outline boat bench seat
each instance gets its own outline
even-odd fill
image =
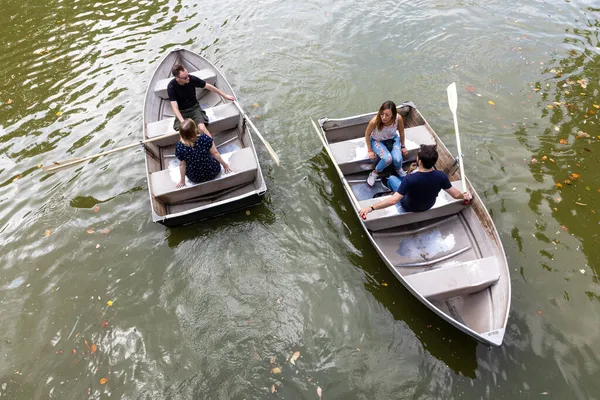
[[[442,190],[438,195],[436,202],[432,208],[423,212],[409,212],[403,209],[400,203],[383,209],[380,209],[370,212],[364,222],[367,228],[372,231],[377,231],[432,219],[459,213],[466,207],[464,200],[452,198],[449,194]],[[362,208],[368,207],[390,197],[391,195],[359,201],[359,207]],[[461,180],[451,182],[453,186],[462,191]]]
[[[207,83],[214,85],[216,81],[216,74],[214,70],[208,69],[204,69],[196,71],[189,72],[190,75],[195,76],[203,80]],[[174,77],[169,78],[160,80],[156,84],[154,88],[154,93],[163,99],[168,100],[167,86]],[[205,90],[199,88],[196,90]]]
[[[204,110],[209,120],[208,125],[209,130],[213,135],[236,127],[240,121],[240,114],[238,109],[234,103],[227,103],[208,108]],[[160,140],[154,143],[161,147],[175,143],[179,140],[179,133],[173,129],[173,124],[176,118],[172,117],[147,124],[146,131],[146,135],[148,139],[155,138],[159,136],[165,136],[165,141]]]
[[[375,161],[369,160],[367,148],[364,136],[359,138],[348,140],[330,144],[330,148],[337,164],[338,164],[343,174],[347,175],[360,172],[373,170],[378,160]],[[409,153],[404,159],[415,159],[421,144],[432,145],[436,144],[435,140],[425,125],[415,127],[409,128],[405,128],[405,146]]]
[[[498,281],[500,276],[499,262],[497,257],[489,257],[480,259],[448,265],[418,273],[404,276],[405,280],[419,293],[425,298],[433,300],[439,300],[459,296],[463,296],[484,290]]]
[[[196,184],[191,182],[186,178],[186,186],[177,189],[176,185],[180,179],[180,173],[179,168],[173,168],[155,172],[150,174],[150,185],[153,196],[160,201],[170,205],[212,194],[227,189],[252,182],[256,176],[258,165],[252,148],[248,147],[229,153],[225,153],[221,155],[224,160],[230,164],[233,172],[225,174],[223,169],[215,179],[209,181]]]

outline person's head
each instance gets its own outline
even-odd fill
[[[180,137],[185,144],[190,145],[194,143],[198,135],[198,129],[196,124],[193,120],[188,118],[184,120],[180,127],[179,131]]]
[[[385,101],[381,106],[378,112],[376,117],[376,121],[377,129],[381,130],[385,124],[386,125],[390,123],[391,120],[392,124],[397,118],[397,108],[394,102],[390,101]]]
[[[423,168],[428,169],[432,168],[436,163],[438,159],[438,155],[436,145],[421,145],[417,155],[417,160],[421,163]]]
[[[179,64],[175,64],[172,68],[172,73],[175,78],[179,84],[185,84],[189,82],[189,74],[188,72],[183,65]]]

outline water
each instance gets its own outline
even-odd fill
[[[0,113],[0,358],[0,395],[13,399],[86,398],[159,399],[316,399],[319,386],[325,399],[454,398],[598,398],[600,304],[598,243],[600,230],[599,45],[600,9],[590,1],[457,2],[437,0],[402,2],[274,2],[109,1],[98,3],[71,0],[7,2],[1,6]],[[451,115],[444,88],[455,80],[458,86],[458,110],[466,172],[495,218],[511,266],[513,298],[505,344],[500,349],[484,347],[438,319],[404,289],[382,263],[364,235],[308,118],[349,116],[374,110],[385,100],[413,100],[449,147],[455,149]],[[47,176],[38,168],[52,161],[78,157],[132,143],[141,137],[142,103],[146,85],[158,60],[176,44],[204,54],[223,70],[254,121],[279,154],[283,166],[277,169],[262,148],[259,155],[270,188],[260,207],[187,227],[168,229],[151,222],[142,153],[137,149]],[[288,360],[296,350],[302,354],[294,367]]]

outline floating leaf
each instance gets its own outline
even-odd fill
[[[544,161],[548,160],[547,159],[547,156],[543,156],[542,159]]]
[[[49,237],[51,235],[52,231],[52,229],[47,229],[45,232],[45,237]]]
[[[547,105],[546,107],[550,109],[554,108],[553,107],[553,105]]]
[[[593,103],[593,107],[597,109],[600,109],[600,105],[594,104]]]
[[[319,385],[316,390],[317,394],[320,400],[322,397],[322,389]]]
[[[98,212],[100,208],[97,204],[93,209],[94,212]]]
[[[96,244],[96,249],[100,248],[100,244]]]
[[[567,141],[564,139],[560,139],[559,142],[561,144],[567,144]]]
[[[496,104],[494,102],[490,100],[489,102],[488,100],[488,104],[493,106],[494,105]]]
[[[90,350],[91,354],[94,354],[97,350],[97,346],[96,344],[92,344]]]
[[[582,131],[578,131],[576,135],[579,138],[590,138],[590,135],[587,133]]]
[[[12,181],[14,182],[22,178],[22,174],[20,174],[16,176]]]
[[[101,378],[99,381],[100,384],[103,385],[107,383],[108,379],[106,378]]]
[[[247,210],[246,213],[247,217],[248,216],[251,214],[250,210]]]
[[[114,306],[113,305],[113,301],[112,300],[108,300],[110,301],[107,301],[107,305],[110,307]]]
[[[562,188],[562,184],[560,183],[556,183],[556,187],[560,189]]]
[[[567,232],[568,232],[568,229],[565,225],[561,225],[561,229]]]
[[[10,104],[14,101],[12,99],[8,99],[6,102],[6,104]]]
[[[276,388],[275,384],[272,384],[271,391],[271,393],[275,393],[276,392]]]
[[[74,355],[78,352],[77,351],[74,347],[71,352],[72,352],[73,356]]]
[[[110,229],[109,228],[105,228],[103,232],[104,235],[108,235],[110,233]]]
[[[570,179],[575,180],[581,177],[580,176],[580,175],[576,173],[573,173],[569,175]]]
[[[471,85],[469,86],[468,86],[465,88],[468,92],[473,93],[475,89],[475,87]]]
[[[271,373],[276,374],[280,374],[282,372],[280,368],[278,367],[274,367],[271,371]]]
[[[106,320],[104,321],[103,322],[103,328],[107,328],[109,324],[109,322],[110,321]]]
[[[261,106],[260,105],[259,103],[253,103],[252,106],[253,108],[257,108]]]
[[[62,111],[58,111],[57,113],[56,111],[56,116],[61,116],[63,112]]]
[[[276,356],[271,356],[270,359],[270,364],[275,364],[276,362]]]
[[[382,281],[381,284],[382,286],[387,287],[388,285],[388,283],[384,281]]]
[[[536,159],[535,157],[531,159],[531,163],[534,164],[536,164],[538,162],[537,157]]]
[[[291,364],[295,365],[296,360],[300,357],[300,352],[298,351],[296,351],[291,357],[289,361],[290,361]]]
[[[87,231],[88,234],[92,234],[96,231],[92,228],[89,228]]]
[[[578,202],[576,202],[574,203],[580,206],[587,206],[587,204]]]

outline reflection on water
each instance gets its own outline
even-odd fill
[[[588,0],[565,2],[485,2],[462,4],[425,0],[410,3],[240,2],[215,3],[113,0],[99,3],[71,0],[4,4],[0,17],[0,202],[0,311],[3,323],[0,332],[0,395],[17,399],[76,398],[205,398],[217,399],[315,398],[319,386],[325,398],[526,398],[545,395],[556,398],[593,398],[598,391],[599,254],[594,249],[600,231],[599,98],[598,9]],[[503,348],[485,348],[434,316],[397,282],[369,243],[307,118],[346,116],[373,111],[383,100],[414,101],[451,150],[455,139],[444,90],[454,80],[459,87],[459,117],[466,172],[493,215],[512,269],[513,307]],[[195,225],[170,229],[149,222],[143,155],[140,148],[101,158],[46,177],[40,166],[115,148],[141,139],[142,103],[148,80],[164,52],[182,44],[205,55],[225,73],[253,120],[281,157],[283,167],[276,168],[262,148],[258,153],[270,188],[261,206]],[[450,245],[452,236],[435,236],[435,253]],[[403,241],[401,251],[418,251],[419,242]],[[302,353],[295,366],[288,361],[296,350]]]

